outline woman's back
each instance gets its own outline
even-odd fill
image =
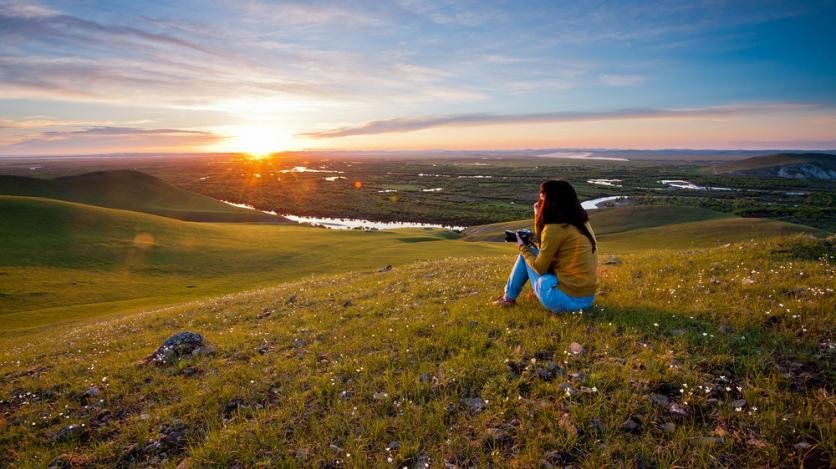
[[[597,285],[597,255],[590,240],[572,224],[545,224],[540,235],[541,252],[547,256],[552,253],[546,270],[554,273],[558,280],[558,288],[568,295],[575,297],[582,297],[594,295]],[[588,221],[585,225],[594,239],[594,233]]]

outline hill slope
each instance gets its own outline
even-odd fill
[[[26,177],[0,175],[0,195],[10,195],[51,198],[105,207],[137,211],[190,221],[242,222],[279,222],[283,219],[253,210],[234,207],[209,197],[179,189],[157,178],[138,171],[126,170],[114,170],[88,173],[51,179],[39,179]]]
[[[653,248],[659,249],[670,248],[706,247],[753,238],[758,239],[795,233],[820,233],[820,231],[809,227],[764,219],[744,218],[696,207],[649,206],[625,206],[590,211],[590,220],[603,252],[609,252]],[[504,229],[531,228],[532,220],[516,221],[470,227],[464,231],[462,239],[469,241],[504,241]]]
[[[822,179],[827,180],[836,179],[836,155],[816,153],[782,153],[772,155],[760,156],[724,163],[713,168],[714,174],[737,174],[759,176],[805,179]]]
[[[369,269],[423,259],[507,252],[506,246],[449,240],[441,230],[406,230],[395,232],[338,231],[294,225],[192,223],[141,213],[39,198],[0,196],[0,299],[0,331],[25,329],[57,321],[74,320],[152,304],[167,304],[213,293],[225,292],[317,273]]]
[[[395,466],[520,467],[588,466],[771,467],[829,466],[836,447],[834,431],[832,317],[836,302],[832,287],[833,244],[805,237],[692,251],[684,263],[679,253],[624,255],[622,264],[604,269],[598,305],[580,315],[553,315],[524,297],[514,310],[498,310],[488,303],[501,288],[513,256],[432,261],[376,272],[324,276],[77,328],[44,340],[0,341],[1,459],[14,467],[44,467],[49,461],[74,466],[253,467]],[[170,366],[136,365],[171,334],[186,330],[202,333],[215,350],[213,354],[190,356]]]

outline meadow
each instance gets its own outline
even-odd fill
[[[0,360],[1,458],[16,467],[152,466],[167,467],[270,467],[277,466],[350,467],[597,466],[616,464],[639,467],[828,467],[834,452],[833,345],[834,277],[832,239],[798,236],[687,250],[654,250],[624,254],[603,267],[598,305],[579,314],[552,315],[530,299],[507,311],[491,305],[514,258],[509,255],[425,261],[378,271],[322,276],[64,329],[61,335],[42,341],[4,340]],[[166,366],[141,363],[167,337],[180,330],[201,333],[213,349]]]
[[[440,164],[431,160],[401,167],[399,192],[379,193],[397,168],[389,163],[337,161],[345,173],[278,172],[300,198],[284,197],[288,207],[344,207],[353,215],[438,222],[482,219],[499,222],[471,225],[462,234],[442,229],[334,230],[288,223],[232,207],[184,190],[197,173],[169,168],[169,183],[121,170],[103,175],[149,195],[135,200],[15,179],[17,194],[0,196],[0,462],[10,467],[830,467],[836,447],[833,361],[835,239],[829,230],[770,218],[743,218],[731,212],[678,202],[678,188],[652,196],[655,202],[590,210],[590,218],[599,240],[600,286],[595,306],[577,314],[551,314],[524,293],[516,308],[498,309],[491,301],[500,294],[515,254],[515,247],[500,242],[504,230],[531,227],[529,191],[544,174],[592,177],[575,164],[520,169],[505,161],[495,179],[418,175],[449,181],[455,190],[425,193],[407,175]],[[170,336],[184,331],[200,334],[205,342],[197,353],[155,363],[156,350]],[[637,177],[696,179],[702,169],[645,162],[630,166]],[[325,190],[334,174],[345,174],[368,163],[360,188]],[[269,173],[232,184],[248,202],[248,194],[278,197],[255,182]],[[483,161],[452,162],[442,170],[460,176],[484,171]],[[618,188],[578,183],[583,198],[612,195]],[[806,197],[828,197],[831,189],[807,180]],[[594,167],[601,179],[614,178],[620,167],[609,162]],[[254,215],[266,223],[193,222],[193,219],[244,219]],[[758,196],[777,196],[804,185],[796,180]],[[267,162],[237,162],[229,175]],[[66,167],[43,168],[50,177],[66,175]],[[405,198],[377,204],[375,194]]]

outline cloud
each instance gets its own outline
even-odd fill
[[[536,123],[555,123],[614,120],[700,118],[712,118],[744,114],[750,112],[762,112],[809,108],[813,105],[787,103],[761,104],[679,109],[660,109],[646,108],[591,112],[558,112],[503,115],[495,114],[469,114],[416,118],[401,118],[373,121],[359,126],[338,128],[320,131],[315,131],[299,134],[299,136],[318,139],[390,133],[399,133],[441,127]]]
[[[178,129],[149,129],[125,127],[101,126],[79,130],[65,131],[46,131],[24,137],[15,142],[0,148],[0,155],[48,155],[127,152],[144,152],[190,150],[210,146],[222,142],[226,137],[209,132]]]

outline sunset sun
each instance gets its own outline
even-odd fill
[[[283,129],[272,127],[246,127],[237,127],[231,130],[231,137],[225,146],[228,151],[231,151],[244,153],[253,158],[259,159],[267,157],[276,152],[287,150],[292,145],[292,138],[290,134]]]

